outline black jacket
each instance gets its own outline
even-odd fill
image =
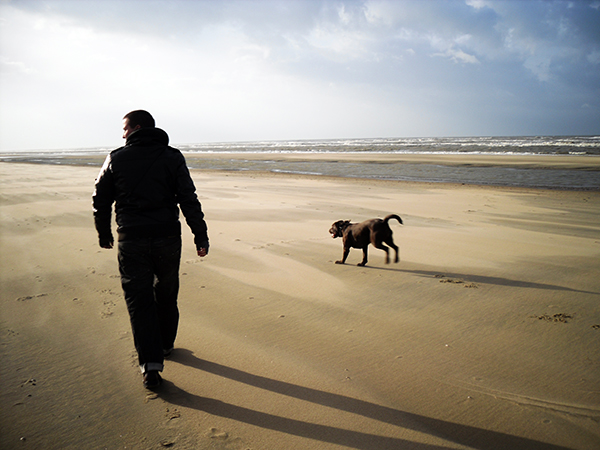
[[[168,146],[169,140],[167,133],[158,128],[143,128],[130,133],[125,146],[113,151],[108,155],[96,180],[93,198],[93,208],[95,223],[101,244],[114,241],[111,229],[111,210],[114,201],[118,235],[120,240],[144,237],[166,237],[181,234],[178,204],[194,235],[197,249],[208,248],[207,228],[200,203],[195,192],[195,187],[181,151]]]

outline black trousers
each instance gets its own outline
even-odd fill
[[[134,342],[142,372],[150,370],[163,370],[163,351],[173,347],[177,332],[179,317],[177,302],[179,287],[179,273],[182,243],[180,235],[166,238],[144,238],[123,240],[118,242],[118,258],[122,286],[130,318]]]

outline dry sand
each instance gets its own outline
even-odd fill
[[[0,332],[1,380],[0,449],[247,449],[260,450],[361,449],[600,449],[600,193],[549,191],[245,174],[193,173],[209,227],[211,251],[205,259],[196,258],[191,235],[186,228],[181,270],[180,331],[172,359],[166,362],[163,388],[151,395],[142,386],[118,276],[116,251],[99,249],[91,215],[91,193],[98,168],[1,163],[0,168],[1,303]],[[401,251],[401,263],[385,265],[382,251],[371,249],[368,267],[356,267],[362,255],[353,249],[346,266],[332,263],[342,255],[342,242],[327,235],[331,223],[339,219],[361,220],[397,212],[406,224],[390,222]]]

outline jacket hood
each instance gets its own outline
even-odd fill
[[[126,145],[147,144],[153,143],[156,144],[169,145],[169,138],[167,133],[163,130],[159,128],[140,128],[129,135],[126,141]]]

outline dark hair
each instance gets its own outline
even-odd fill
[[[139,125],[141,129],[142,128],[155,128],[155,121],[151,114],[144,110],[136,110],[130,112],[123,117],[123,119],[128,119],[129,127],[134,128]]]

